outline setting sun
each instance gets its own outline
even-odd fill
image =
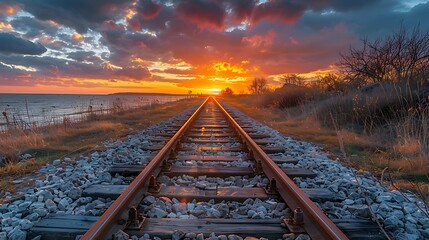
[[[210,93],[215,95],[219,95],[219,94],[221,91],[221,89],[218,89],[214,88],[216,89],[208,89],[208,93],[209,91]]]

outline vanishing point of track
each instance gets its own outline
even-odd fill
[[[215,98],[209,97],[202,104],[180,128],[125,190],[84,235],[81,239],[109,239],[116,232],[120,230],[132,230],[137,231],[146,224],[145,218],[138,215],[136,207],[148,192],[160,192],[160,187],[156,180],[156,176],[162,172],[168,172],[171,167],[170,161],[175,157],[187,135],[199,128],[203,135],[211,130],[215,131],[224,124],[228,129],[228,136],[232,131],[238,140],[242,150],[246,152],[249,159],[254,161],[252,168],[255,174],[260,172],[266,175],[270,180],[266,188],[266,192],[278,193],[290,209],[294,210],[289,218],[284,221],[285,227],[285,233],[292,232],[305,232],[313,239],[347,239],[346,235],[332,222],[288,176],[264,151],[223,107]],[[205,142],[213,141],[213,136],[223,136],[214,132]]]

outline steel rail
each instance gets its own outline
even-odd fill
[[[181,137],[196,118],[208,101],[209,96],[166,144],[154,157],[149,163],[128,187],[90,228],[82,237],[81,240],[98,239],[110,239],[113,234],[125,227],[125,225],[118,225],[119,222],[126,218],[130,207],[135,206],[141,201],[143,194],[143,189],[147,188],[150,178],[160,167],[163,161],[168,159],[170,153],[177,145]]]
[[[304,223],[305,229],[312,239],[319,239],[323,240],[328,239],[348,239],[346,235],[314,204],[309,198],[277,165],[255,142],[240,126],[234,119],[217,100],[213,98],[215,103],[217,104],[230,123],[234,128],[243,142],[244,142],[249,151],[251,151],[256,161],[260,161],[263,170],[267,177],[276,179],[277,189],[278,193],[282,196],[283,200],[288,204],[289,208],[293,209],[300,207],[304,213]]]

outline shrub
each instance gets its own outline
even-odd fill
[[[262,105],[266,107],[277,107],[281,109],[299,106],[309,102],[317,100],[323,97],[324,95],[321,90],[314,88],[299,86],[290,84],[286,84],[281,88],[277,88],[274,92],[265,94],[262,101]]]

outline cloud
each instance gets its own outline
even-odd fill
[[[24,10],[32,14],[37,18],[41,20],[52,20],[56,22],[75,29],[80,33],[84,33],[90,28],[95,29],[98,25],[107,20],[113,19],[123,11],[127,6],[128,8],[132,0],[72,0],[74,1],[66,0],[17,0],[17,2],[21,4]]]
[[[240,22],[247,19],[251,17],[253,10],[255,6],[256,2],[255,0],[229,0],[231,1],[226,1],[226,2],[230,7],[233,12],[233,15],[235,22]]]
[[[346,12],[350,11],[354,11],[364,9],[382,3],[382,4],[386,3],[390,4],[395,5],[399,2],[395,0],[388,0],[390,1],[382,0],[346,0],[348,1],[340,0],[330,0],[328,4],[324,5],[324,7],[330,7],[330,6],[337,11]],[[312,4],[316,6],[316,8],[318,3],[323,5],[323,1],[320,1],[314,0]]]
[[[78,44],[82,43],[85,39],[81,34],[77,33],[73,33],[71,37],[71,39],[74,44]]]
[[[84,61],[96,64],[100,64],[100,66],[103,62],[103,61],[100,57],[96,56],[96,53],[92,51],[74,51],[76,52],[72,52],[67,55],[68,57],[79,62],[84,62]]]
[[[271,30],[268,30],[265,35],[259,35],[257,34],[253,36],[249,37],[243,37],[242,42],[246,44],[248,44],[253,47],[259,47],[257,48],[268,46],[272,44],[276,36],[277,35],[275,31]]]
[[[34,43],[30,41],[17,37],[10,33],[0,33],[0,53],[7,54],[13,54],[11,53],[17,54],[36,55],[40,55],[46,52],[47,50],[44,46],[39,43]]]
[[[2,0],[2,2],[0,2],[0,18],[3,17],[13,15],[17,12],[20,8],[17,4],[12,1],[8,0]]]
[[[172,68],[168,68],[163,70],[155,69],[150,72],[157,73],[163,73],[174,74],[187,75],[191,75],[195,74],[195,69],[184,69]]]
[[[119,76],[124,76],[130,79],[138,81],[142,80],[146,80],[152,76],[152,75],[148,69],[149,68],[143,67],[135,67],[137,68],[129,67],[125,67],[115,72],[116,75]]]
[[[31,77],[31,74],[23,70],[21,70],[11,66],[7,66],[1,63],[0,64],[0,73],[1,71],[0,78],[0,85],[7,86],[21,86],[25,85],[25,78]]]
[[[39,20],[33,17],[25,16],[23,17],[14,18],[10,23],[16,31],[25,32],[24,37],[29,38],[34,38],[43,35],[48,35],[52,36],[58,33],[58,27],[53,24],[52,22]]]
[[[273,0],[261,4],[256,6],[253,13],[252,18],[252,23],[255,24],[265,19],[272,21],[280,20],[287,23],[292,24],[296,22],[303,14],[307,7],[300,1],[277,0]]]
[[[163,6],[155,3],[151,0],[139,0],[136,7],[137,12],[141,14],[141,16],[145,19],[151,19],[157,16],[160,12]]]
[[[222,5],[215,1],[205,0],[180,0],[177,6],[176,10],[182,18],[186,19],[194,23],[203,28],[206,27],[213,27],[219,29],[223,28],[226,15],[225,9]]]

